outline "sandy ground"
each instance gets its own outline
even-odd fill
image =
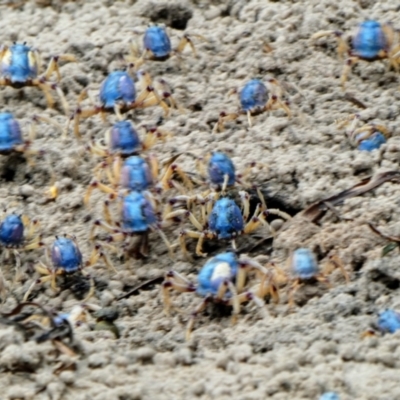
[[[187,21],[185,32],[206,37],[206,42],[194,38],[198,54],[195,58],[187,48],[181,63],[176,59],[146,63],[145,68],[152,76],[167,79],[185,112],[174,111],[161,126],[174,134],[172,139],[151,149],[163,161],[175,153],[191,151],[203,156],[215,149],[230,151],[239,172],[252,160],[267,165],[251,177],[281,209],[295,213],[323,198],[336,193],[377,172],[398,169],[399,154],[399,77],[382,62],[360,63],[351,74],[346,91],[368,107],[362,111],[345,98],[339,82],[343,62],[337,58],[335,38],[330,37],[311,42],[310,36],[320,30],[334,29],[350,32],[366,17],[400,26],[397,2],[360,0],[277,2],[262,0],[124,1],[90,0],[79,2],[48,1],[52,6],[40,7],[32,1],[17,9],[1,6],[0,44],[23,41],[40,50],[45,63],[52,54],[73,53],[80,62],[61,65],[62,88],[72,109],[80,92],[87,85],[94,96],[106,74],[122,66],[121,56],[127,54],[132,36],[139,40],[150,21],[169,24],[173,44],[177,45]],[[299,290],[294,309],[288,310],[287,290],[283,287],[279,305],[267,304],[268,317],[250,304],[244,307],[235,326],[229,317],[206,313],[198,319],[190,342],[185,342],[185,328],[188,314],[201,300],[190,294],[173,296],[174,304],[185,312],[165,316],[158,284],[120,301],[116,299],[142,281],[161,275],[172,267],[194,281],[204,259],[187,262],[177,250],[174,262],[169,259],[165,245],[156,234],[151,235],[151,254],[145,261],[130,260],[124,263],[112,255],[117,273],[111,272],[101,263],[87,269],[97,284],[90,304],[118,309],[119,340],[110,331],[94,331],[94,318],[74,331],[81,353],[77,358],[59,354],[51,343],[24,342],[12,327],[0,326],[0,397],[4,399],[206,399],[317,399],[324,391],[336,391],[342,399],[400,399],[398,380],[400,334],[360,338],[375,320],[378,312],[388,307],[400,309],[398,255],[397,249],[382,259],[380,253],[386,242],[372,233],[365,224],[370,221],[392,235],[400,235],[398,184],[386,183],[368,194],[349,200],[337,209],[343,220],[329,212],[317,225],[298,217],[284,225],[271,246],[266,244],[250,255],[265,255],[283,267],[292,250],[301,246],[314,249],[321,264],[333,253],[341,257],[351,281],[347,284],[338,270],[330,276],[332,287],[307,285]],[[83,197],[97,160],[84,150],[91,136],[100,138],[115,119],[112,115],[105,124],[98,115],[81,123],[82,144],[78,144],[71,131],[64,142],[56,129],[41,123],[33,148],[46,150],[47,158],[39,159],[31,169],[24,160],[1,156],[1,205],[9,211],[19,211],[39,220],[45,244],[51,244],[55,234],[75,234],[86,260],[90,253],[89,230],[94,219],[101,218],[103,194],[94,192],[90,209],[83,206]],[[220,111],[236,111],[238,98],[227,95],[230,89],[239,88],[252,77],[278,79],[286,89],[294,115],[289,119],[282,110],[256,116],[250,129],[244,117],[226,127],[222,134],[211,133]],[[0,90],[1,111],[11,111],[21,122],[27,135],[30,118],[35,114],[47,116],[65,126],[62,109],[48,110],[43,94],[35,88],[17,90],[7,87]],[[353,147],[335,122],[359,111],[363,120],[384,123],[393,135],[380,150],[364,154]],[[2,309],[9,312],[23,296],[35,276],[33,266],[38,259],[44,260],[43,251],[22,252],[22,272],[17,283],[13,282],[15,272],[11,262],[1,265],[7,284],[7,295]],[[81,301],[68,288],[57,293],[46,284],[34,290],[32,299],[54,310],[68,312]],[[135,112],[128,117],[137,125],[157,123],[163,115],[158,107]],[[48,159],[56,171],[60,194],[56,202],[46,202],[44,193],[51,180]],[[175,241],[180,228],[172,226],[164,231],[171,241]],[[224,243],[210,249],[210,257],[225,249]],[[192,165],[183,156],[182,167],[187,170]],[[269,44],[274,50],[268,53],[264,45]]]

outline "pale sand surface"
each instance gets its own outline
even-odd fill
[[[62,88],[72,109],[79,94],[88,83],[94,96],[107,73],[121,66],[121,55],[127,54],[133,28],[140,38],[158,9],[176,10],[176,3],[192,13],[185,32],[206,37],[207,43],[195,37],[197,59],[186,49],[181,63],[175,58],[162,62],[146,62],[145,69],[154,77],[163,77],[172,87],[177,100],[187,112],[174,111],[162,126],[174,134],[173,138],[151,150],[163,161],[176,152],[192,151],[202,156],[215,149],[230,150],[238,170],[243,170],[248,162],[257,161],[269,166],[253,174],[252,179],[285,209],[300,210],[313,202],[340,191],[377,172],[398,169],[400,113],[398,76],[382,62],[358,64],[349,78],[346,90],[369,107],[364,112],[345,99],[339,80],[343,63],[337,58],[335,38],[309,39],[316,31],[331,29],[349,32],[368,17],[400,27],[399,9],[395,1],[273,1],[262,0],[124,1],[90,0],[41,8],[30,1],[18,10],[1,6],[0,44],[23,41],[39,49],[45,62],[52,54],[73,53],[80,62],[61,65]],[[256,249],[258,255],[266,254],[283,267],[291,251],[301,246],[314,249],[323,263],[330,254],[339,254],[352,280],[347,284],[338,270],[331,275],[332,289],[321,284],[301,288],[296,297],[298,305],[289,313],[285,289],[278,305],[268,304],[269,316],[263,316],[252,304],[244,307],[235,326],[229,317],[200,316],[190,342],[185,341],[186,316],[200,300],[191,294],[174,296],[174,304],[185,312],[165,317],[158,286],[124,300],[116,301],[128,288],[173,268],[193,280],[205,260],[185,261],[178,250],[174,261],[170,260],[164,244],[156,234],[151,235],[151,254],[146,261],[130,260],[125,266],[113,256],[118,273],[110,272],[100,263],[89,271],[98,285],[91,304],[116,307],[121,315],[116,322],[122,337],[116,341],[108,331],[92,331],[93,321],[74,330],[83,352],[75,363],[76,370],[53,374],[61,359],[68,363],[68,357],[57,355],[51,343],[26,342],[10,327],[0,326],[0,383],[2,399],[191,399],[317,399],[324,391],[336,391],[342,399],[399,399],[400,334],[361,339],[362,334],[376,319],[377,313],[388,306],[400,310],[398,251],[382,259],[380,254],[385,242],[371,232],[365,223],[371,222],[392,235],[400,234],[398,184],[386,183],[370,193],[350,200],[338,208],[342,221],[330,213],[317,225],[297,217],[283,228],[270,247]],[[1,205],[39,219],[45,243],[51,243],[55,234],[74,233],[86,258],[90,254],[89,229],[93,220],[101,217],[103,193],[93,193],[90,210],[81,202],[97,161],[83,150],[91,135],[100,138],[115,118],[110,116],[105,124],[98,115],[81,123],[83,145],[78,144],[71,131],[65,142],[54,128],[41,124],[33,147],[45,149],[56,170],[61,192],[56,202],[44,203],[43,197],[50,180],[47,163],[42,159],[28,172],[26,162],[18,162],[13,180],[2,179],[0,190]],[[241,88],[245,81],[254,77],[279,79],[287,90],[294,116],[289,119],[282,110],[256,116],[250,129],[244,117],[228,125],[222,134],[210,133],[221,110],[234,112],[239,104],[236,96],[227,96],[230,89]],[[365,154],[354,148],[334,123],[358,111],[364,119],[385,124],[393,135],[380,150]],[[46,115],[64,125],[66,121],[61,109],[48,111],[43,93],[36,89],[0,89],[1,111],[9,111],[22,121],[26,133],[31,115]],[[23,254],[21,283],[13,284],[14,270],[6,262],[2,267],[9,289],[3,310],[11,310],[22,297],[33,279],[32,266],[44,252],[40,250]],[[69,289],[56,294],[47,284],[34,292],[36,302],[66,312],[79,302]],[[134,124],[156,123],[162,115],[161,107],[133,113]],[[164,232],[174,242],[180,229],[171,227]],[[172,43],[176,45],[183,31],[171,29]],[[1,155],[0,170],[5,171],[10,159]],[[193,163],[182,157],[182,168],[190,169]],[[213,247],[210,256],[225,248],[223,244]],[[266,53],[263,43],[269,43],[275,50]],[[173,17],[175,27],[182,19]]]

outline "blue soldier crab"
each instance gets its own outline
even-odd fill
[[[54,100],[51,94],[52,89],[56,91],[61,100],[65,113],[68,114],[68,105],[62,91],[56,83],[51,83],[48,81],[55,71],[57,78],[57,82],[61,80],[61,77],[58,65],[58,61],[76,61],[75,57],[69,54],[65,54],[52,57],[45,73],[40,76],[41,61],[40,56],[38,51],[28,46],[24,43],[15,43],[11,46],[2,46],[0,50],[0,72],[2,77],[0,79],[0,86],[10,86],[17,89],[30,86],[35,86],[42,90],[46,98],[48,106],[54,108]]]
[[[94,240],[96,228],[100,227],[112,235],[107,238],[108,242],[121,241],[126,242],[123,247],[129,255],[133,253],[136,258],[148,257],[148,236],[151,231],[157,231],[165,243],[172,259],[172,247],[165,235],[161,229],[161,224],[156,213],[154,205],[151,198],[145,192],[131,191],[130,193],[122,197],[120,206],[121,208],[120,220],[116,222],[112,220],[108,200],[104,204],[104,215],[105,221],[100,220],[96,220],[91,231],[90,238]],[[139,237],[139,243],[132,243],[131,239],[135,236]],[[114,247],[113,251],[118,251]]]
[[[227,190],[233,187],[235,183],[239,183],[241,187],[251,187],[244,179],[254,167],[262,168],[267,167],[263,164],[258,162],[251,162],[246,165],[246,169],[242,172],[236,174],[236,168],[231,158],[226,153],[218,151],[214,151],[211,156],[205,158],[196,156],[195,154],[192,154],[196,159],[197,168],[199,171],[203,180],[209,184],[212,190],[225,194]]]
[[[326,392],[320,396],[318,400],[340,400],[338,394],[334,392]]]
[[[157,105],[161,105],[167,115],[170,109],[164,99],[168,98],[170,103],[172,97],[167,84],[163,80],[162,91],[162,98],[158,93],[158,91],[153,88],[151,79],[148,73],[144,71],[138,71],[137,75],[139,80],[140,92],[137,96],[135,85],[133,80],[129,73],[125,71],[114,71],[109,74],[103,82],[101,86],[99,95],[100,103],[89,108],[82,108],[81,103],[88,95],[88,90],[86,89],[81,93],[78,99],[78,106],[75,110],[68,124],[67,130],[72,119],[74,122],[74,134],[80,140],[79,124],[80,120],[99,114],[105,119],[105,113],[114,112],[122,121],[122,114],[134,109],[140,108],[144,108]]]
[[[16,327],[20,333],[24,336],[25,340],[32,339],[39,343],[50,340],[58,351],[70,357],[77,357],[77,349],[74,343],[74,328],[80,325],[86,321],[87,310],[94,307],[91,305],[77,305],[73,307],[69,313],[57,313],[52,309],[50,310],[35,302],[23,302],[18,304],[15,308],[8,313],[4,313],[0,314],[0,323]]]
[[[183,52],[186,46],[189,45],[194,55],[196,55],[196,51],[191,38],[187,33],[183,37],[174,51],[172,48],[171,41],[168,35],[165,27],[154,25],[148,27],[145,32],[143,39],[143,51],[141,55],[137,43],[131,42],[130,45],[130,55],[126,58],[128,62],[130,62],[134,64],[136,68],[140,68],[144,64],[146,60],[150,59],[156,61],[164,61],[169,58],[174,54],[179,55]],[[195,35],[195,36],[205,40],[201,35]]]
[[[31,149],[31,144],[35,139],[36,133],[35,124],[40,121],[45,122],[54,126],[61,131],[62,130],[61,126],[49,118],[41,116],[35,116],[32,118],[32,122],[29,127],[29,136],[28,140],[23,140],[22,131],[19,122],[9,113],[0,113],[0,154],[4,155],[8,155],[12,153],[23,154],[29,166],[33,166],[34,162],[32,158],[33,155],[40,155],[44,152]],[[53,200],[57,197],[58,191],[57,187],[52,182],[50,189],[46,193],[49,200]],[[55,182],[55,174],[49,161],[48,165],[52,181]]]
[[[41,247],[43,244],[40,236],[34,236],[38,221],[34,220],[30,221],[28,217],[23,215],[18,215],[13,213],[4,217],[0,223],[0,246],[2,247],[1,264],[4,264],[4,260],[8,258],[11,251],[15,257],[17,273],[21,265],[20,251],[32,250]]]
[[[390,135],[389,131],[383,124],[368,123],[358,127],[360,120],[360,114],[355,114],[346,119],[338,124],[339,128],[343,127],[347,125],[346,133],[350,140],[352,144],[356,145],[359,150],[368,151],[372,151],[379,148],[382,144],[386,143],[387,139]]]
[[[103,147],[98,143],[92,142],[88,147],[90,151],[96,155],[103,157],[109,157],[114,155],[118,155],[122,157],[126,157],[137,154],[154,146],[157,140],[165,141],[169,137],[173,135],[169,132],[157,127],[144,126],[146,133],[144,140],[141,140],[138,132],[130,121],[126,120],[120,120],[113,124],[112,128],[106,131],[105,140],[107,147]]]
[[[184,193],[184,189],[173,178],[176,173],[188,187],[191,183],[184,172],[173,162],[179,155],[173,157],[164,165],[164,169],[160,171],[158,162],[156,158],[151,155],[145,158],[138,156],[132,156],[127,158],[121,166],[119,158],[115,161],[110,169],[106,169],[106,173],[109,183],[109,185],[103,183],[100,171],[91,183],[86,192],[84,198],[84,203],[88,206],[93,190],[96,188],[110,195],[112,199],[116,198],[120,191],[135,191],[142,192],[144,191],[148,193],[153,192],[157,194],[174,187]],[[102,162],[102,168],[108,165]]]
[[[246,83],[239,93],[240,105],[239,111],[235,113],[231,113],[221,112],[218,121],[214,127],[213,132],[223,131],[225,123],[232,120],[236,120],[242,114],[246,114],[247,116],[249,126],[252,127],[252,115],[256,115],[271,110],[275,110],[280,108],[284,110],[289,117],[291,114],[288,101],[284,100],[284,92],[281,86],[276,79],[269,79],[266,84],[258,79],[252,79]]]
[[[104,160],[94,169],[95,177],[91,183],[85,196],[85,204],[88,204],[92,190],[96,187],[107,193],[117,194],[114,190],[101,183],[103,173],[105,172],[109,182],[113,187],[117,187],[121,183],[122,187],[131,190],[137,190],[141,191],[144,183],[147,190],[150,186],[150,179],[156,181],[159,174],[159,168],[157,159],[150,154],[145,161],[136,155],[142,151],[150,148],[159,140],[163,141],[173,134],[158,127],[145,127],[147,132],[143,141],[140,140],[138,133],[130,121],[117,121],[110,130],[106,132],[106,147],[97,142],[91,143],[88,147],[89,151],[98,156],[103,157]],[[162,181],[162,187],[167,188],[167,181],[171,178],[174,173],[180,174],[181,172],[178,166],[172,164],[177,157],[176,155],[169,162]],[[143,182],[137,182],[138,174],[142,170],[141,175],[152,174],[152,177],[148,176]],[[123,164],[122,163],[125,157],[129,157]]]
[[[209,184],[212,189],[225,193],[227,188],[233,186],[238,179],[235,166],[231,158],[225,153],[217,151],[212,153],[210,156],[202,157],[190,152],[187,154],[195,159],[196,163],[196,167],[200,174],[200,179],[196,179],[195,174],[190,174],[192,180],[196,183],[200,183],[200,185]]]
[[[83,268],[89,266],[96,264],[99,259],[102,259],[105,264],[111,269],[115,270],[111,263],[103,252],[100,245],[96,244],[88,261],[84,264],[82,255],[75,237],[70,235],[66,235],[58,237],[57,235],[50,249],[47,246],[46,253],[47,265],[40,261],[35,267],[36,272],[44,276],[34,281],[29,288],[24,297],[24,301],[27,300],[31,292],[36,285],[50,281],[53,290],[57,290],[57,285],[56,281],[58,275],[69,276],[79,272],[85,275]],[[90,289],[86,298],[87,299],[92,296],[94,289],[94,283],[90,277]]]
[[[382,24],[373,20],[368,20],[361,23],[358,28],[349,45],[347,40],[343,38],[343,33],[339,31],[320,31],[313,35],[311,39],[317,39],[329,35],[335,35],[338,40],[338,54],[341,59],[345,53],[348,55],[341,77],[341,82],[343,89],[352,67],[361,60],[369,62],[380,60],[388,59],[390,66],[394,68],[397,72],[399,71],[400,55],[400,45],[398,41],[398,34],[390,24]]]
[[[106,193],[116,196],[117,194],[116,188],[120,185],[124,189],[131,191],[139,191],[137,192],[147,191],[154,186],[154,178],[148,163],[142,157],[136,156],[131,156],[126,159],[122,167],[117,164],[114,176],[109,170],[109,180],[112,187],[108,186],[101,182],[101,177],[99,176],[94,180],[91,183],[84,197],[84,203],[88,205],[92,191],[97,188]]]
[[[0,113],[0,154],[7,155],[13,152],[17,153],[21,153],[27,156],[28,163],[31,163],[29,155],[35,153],[35,152],[29,149],[31,142],[34,138],[33,126],[31,124],[30,135],[30,140],[24,141],[22,135],[22,133],[19,122],[14,118],[12,114],[8,113]]]
[[[208,175],[211,185],[221,187],[223,192],[225,191],[228,186],[233,186],[236,180],[236,176],[235,167],[232,161],[225,153],[220,152],[216,152],[212,154],[212,155],[208,163],[207,169]]]
[[[230,157],[225,153],[217,151],[206,157],[200,157],[193,153],[186,153],[196,159],[196,167],[200,174],[200,176],[182,171],[178,166],[172,165],[181,179],[184,183],[186,188],[192,189],[193,184],[197,184],[201,186],[208,184],[210,188],[198,196],[198,194],[188,195],[187,191],[180,196],[174,197],[169,199],[167,206],[165,210],[165,214],[171,213],[176,206],[185,203],[188,210],[191,210],[193,205],[197,203],[204,203],[210,200],[216,201],[221,196],[225,196],[234,192],[236,192],[234,187],[235,183],[239,183],[241,188],[250,186],[244,179],[254,167],[264,168],[263,164],[256,162],[249,163],[244,171],[237,175],[236,169]],[[256,186],[252,185],[253,189]],[[169,174],[168,178],[170,182]]]
[[[384,334],[388,333],[392,334],[399,330],[400,330],[400,313],[392,309],[386,309],[379,313],[377,320],[371,323],[371,328],[364,332],[361,336],[362,338],[374,336],[379,333]]]
[[[312,251],[306,248],[300,248],[293,252],[293,253],[289,260],[290,269],[293,276],[292,283],[289,289],[289,305],[294,306],[294,294],[303,283],[314,281],[319,281],[329,286],[331,286],[325,274],[319,268],[316,258]],[[348,283],[349,279],[348,275],[340,259],[336,256],[329,257],[328,263],[335,268],[339,268]]]
[[[379,314],[377,323],[377,327],[381,333],[393,333],[400,329],[400,313],[397,312],[391,309],[387,309]]]
[[[35,139],[36,133],[35,124],[40,121],[48,123],[61,130],[61,126],[49,118],[40,116],[34,116],[30,125],[28,139],[24,140],[19,122],[14,117],[11,113],[0,113],[0,154],[5,155],[12,153],[22,153],[26,157],[29,164],[32,165],[31,156],[39,153],[39,151],[30,149],[30,145]]]
[[[273,273],[252,259],[244,257],[239,258],[237,254],[233,252],[226,252],[218,255],[207,261],[199,272],[197,285],[192,283],[175,271],[168,271],[162,286],[162,293],[165,311],[168,315],[171,308],[170,291],[173,290],[180,292],[195,292],[204,299],[191,314],[187,325],[186,334],[186,339],[188,340],[194,325],[196,317],[205,309],[210,302],[222,304],[232,307],[234,320],[240,312],[240,304],[252,301],[260,308],[264,308],[264,298],[270,295],[276,303],[279,298],[277,289],[274,283]],[[248,287],[248,277],[251,272],[256,272],[258,282],[253,286]]]
[[[180,196],[177,200],[188,200],[193,201],[200,206],[200,220],[194,213],[188,209],[180,209],[168,213],[164,219],[172,219],[177,217],[184,216],[188,218],[198,231],[183,229],[180,234],[180,242],[181,248],[185,256],[190,259],[186,244],[186,237],[197,238],[196,254],[203,257],[207,255],[202,252],[203,243],[205,239],[231,240],[233,248],[236,248],[235,240],[239,235],[248,234],[258,229],[261,224],[269,226],[271,232],[274,232],[267,222],[266,219],[269,214],[277,215],[286,220],[291,218],[289,215],[277,209],[267,209],[265,201],[260,191],[258,189],[258,195],[261,202],[257,206],[250,218],[250,208],[249,195],[244,191],[240,191],[239,193],[242,204],[242,211],[235,201],[227,197],[218,198],[215,202],[215,197],[212,193],[205,198],[201,196],[194,197]]]

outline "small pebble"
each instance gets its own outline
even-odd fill
[[[29,197],[33,195],[34,194],[34,190],[33,186],[32,186],[28,184],[25,184],[20,187],[20,195],[24,197]]]

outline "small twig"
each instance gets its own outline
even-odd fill
[[[301,212],[302,215],[315,223],[321,219],[331,207],[329,206],[335,206],[341,204],[346,200],[366,193],[376,188],[386,182],[400,182],[400,171],[387,171],[365,179],[348,189],[337,194],[316,202]]]
[[[384,234],[375,227],[375,226],[370,223],[368,223],[368,225],[373,232],[377,234],[383,238],[388,240],[392,242],[399,243],[400,243],[400,237],[391,236]]]
[[[139,291],[148,289],[151,285],[162,283],[164,279],[164,276],[158,276],[160,277],[153,278],[140,284],[131,290],[127,293],[123,295],[116,299],[119,300],[124,299],[130,297],[131,295],[135,295],[139,294]]]
[[[367,106],[359,100],[357,99],[352,95],[348,93],[345,93],[345,99],[350,102],[357,106],[358,107],[362,109],[367,109]]]

